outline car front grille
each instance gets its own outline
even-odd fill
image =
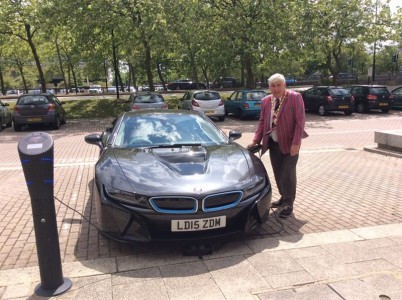
[[[168,196],[166,197],[152,197],[149,201],[154,210],[161,213],[185,214],[194,213],[199,210],[199,200],[192,197],[172,196]],[[217,211],[227,209],[236,206],[241,200],[243,196],[243,192],[239,191],[233,191],[235,192],[230,192],[207,195],[203,200],[202,198],[200,208],[205,212]]]

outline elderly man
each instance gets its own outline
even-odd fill
[[[262,100],[260,117],[253,141],[248,147],[252,147],[262,142],[262,155],[269,149],[270,159],[276,182],[281,198],[270,205],[274,208],[281,208],[279,216],[283,218],[289,217],[293,211],[293,206],[296,194],[296,165],[298,160],[300,147],[302,138],[309,136],[304,130],[305,118],[304,104],[301,94],[293,91],[286,90],[285,77],[281,74],[273,74],[268,81],[271,94],[266,97]]]

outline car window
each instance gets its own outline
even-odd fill
[[[254,91],[252,92],[247,92],[246,96],[246,100],[260,100],[266,96],[267,94],[265,92],[261,91]]]
[[[238,96],[238,92],[233,92],[229,98],[228,100],[232,101],[236,100],[237,96]]]
[[[164,102],[164,98],[160,95],[143,95],[135,97],[133,102],[136,103],[160,103]]]
[[[385,87],[373,87],[370,89],[370,93],[375,94],[389,94],[389,92],[387,88]]]
[[[218,129],[208,119],[198,115],[191,115],[176,113],[178,114],[153,114],[137,116],[128,116],[123,119],[116,135],[115,146],[123,148],[148,147],[162,145],[187,144],[216,145],[228,142],[226,136]]]
[[[194,94],[194,98],[197,100],[216,100],[220,99],[220,96],[218,92],[211,92],[207,91],[209,92],[199,92]]]
[[[24,96],[19,99],[17,104],[20,105],[40,105],[49,103],[48,99],[44,96],[39,96]]]
[[[337,88],[335,89],[331,89],[330,92],[331,96],[349,96],[350,94],[348,90],[347,89]]]
[[[399,88],[393,91],[395,92],[392,92],[396,95],[402,95],[402,88]]]

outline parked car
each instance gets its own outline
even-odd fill
[[[285,77],[285,81],[286,85],[295,85],[297,82],[296,78],[294,76],[288,75],[286,76]]]
[[[355,110],[360,113],[364,113],[368,112],[373,109],[378,109],[387,114],[392,105],[392,96],[387,87],[380,85],[354,85],[349,87],[350,92],[354,96],[355,100]]]
[[[249,232],[267,220],[272,195],[270,181],[263,163],[258,157],[235,142],[242,134],[237,131],[231,131],[228,137],[209,118],[195,111],[157,110],[143,110],[123,113],[114,123],[113,127],[106,130],[101,134],[92,134],[85,137],[87,143],[101,147],[101,155],[95,167],[95,185],[94,197],[97,219],[100,230],[106,236],[116,240],[128,242],[145,242],[161,240],[191,240],[217,238],[238,232]]]
[[[221,98],[220,94],[216,91],[202,90],[192,91],[186,92],[179,102],[178,107],[180,109],[189,110],[193,110],[201,112],[210,117],[217,117],[220,121],[224,121],[225,117],[225,113],[224,102]]]
[[[391,91],[392,97],[393,97],[393,101],[392,108],[402,108],[402,86]]]
[[[242,82],[233,77],[222,77],[215,79],[212,84],[212,87],[215,88],[233,88],[240,87],[242,86]]]
[[[190,79],[179,79],[169,83],[167,87],[170,90],[184,90],[195,89],[197,88],[196,83],[196,82]],[[207,86],[203,83],[199,83],[198,88],[203,89],[207,88],[205,87]]]
[[[319,115],[323,116],[332,111],[343,111],[345,115],[351,115],[354,110],[354,98],[346,88],[335,86],[316,86],[302,92],[305,109],[309,111],[316,111]]]
[[[131,105],[131,110],[152,109],[168,109],[168,105],[165,101],[163,96],[161,94],[157,93],[148,92],[146,93],[137,93],[131,94],[128,100],[128,101]]]
[[[61,124],[66,124],[66,114],[63,106],[64,102],[60,102],[58,98],[54,94],[46,93],[40,93],[42,94],[32,95],[26,94],[19,97],[14,108],[12,115],[12,120],[15,131],[20,131],[23,126],[33,124],[41,124],[52,125],[54,129],[59,129]]]
[[[9,104],[4,102],[0,101],[0,130],[4,127],[11,127],[12,123],[12,121],[11,112],[9,108]]]
[[[262,90],[240,90],[238,91],[234,91],[231,95],[225,102],[225,115],[232,113],[243,119],[246,117],[251,116],[257,117],[260,115],[261,109],[260,107],[262,98],[263,98],[269,94]]]
[[[88,93],[92,93],[93,95],[93,93],[97,94],[98,93],[102,93],[102,90],[101,85],[91,85],[88,90]]]

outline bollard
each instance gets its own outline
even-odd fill
[[[51,136],[44,132],[35,132],[29,134],[21,139],[18,144],[18,150],[23,170],[31,200],[32,213],[33,217],[37,251],[40,273],[41,283],[36,286],[35,291],[35,295],[47,297],[55,296],[65,292],[71,287],[72,283],[68,278],[64,278],[62,272],[61,260],[54,201],[54,157],[53,140]]]

